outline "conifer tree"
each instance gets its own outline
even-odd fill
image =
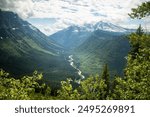
[[[137,18],[141,19],[142,18],[150,15],[150,1],[146,1],[148,2],[145,2],[140,5],[136,8],[132,8],[132,13],[131,13],[128,15],[132,18]]]
[[[107,94],[106,92],[106,98],[109,94],[110,88],[110,74],[109,73],[107,64],[105,64],[102,72],[101,79],[103,79],[107,87],[106,86],[106,90]]]
[[[143,34],[144,36],[144,32],[140,24],[138,28],[136,31],[137,32],[132,34],[129,36],[130,46],[131,44],[131,49],[130,53],[132,57],[132,59],[135,59],[136,56],[139,52],[140,47],[141,45],[140,46],[141,40],[140,39]]]
[[[142,36],[144,33],[143,29],[141,25],[141,23],[136,31],[136,34],[140,36]]]

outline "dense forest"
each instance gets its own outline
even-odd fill
[[[61,85],[60,89],[54,90],[48,85],[44,83],[42,74],[35,71],[32,76],[24,76],[18,79],[13,77],[8,73],[1,69],[0,72],[0,99],[10,99],[21,100],[28,99],[32,100],[41,99],[55,99],[74,100],[72,99],[79,100],[105,100],[109,99],[110,100],[114,99],[121,100],[128,100],[132,99],[141,100],[149,100],[150,98],[150,42],[150,34],[144,31],[141,25],[140,25],[136,32],[129,35],[128,34],[128,38],[130,43],[131,49],[127,57],[127,65],[124,71],[124,76],[122,77],[114,76],[114,79],[110,78],[109,67],[107,64],[103,67],[103,71],[100,75],[90,76],[81,82],[78,86],[74,86],[72,79],[67,79],[67,81],[61,81]],[[132,18],[137,18],[142,19],[140,18],[146,17],[150,15],[150,2],[146,2],[134,9],[132,9],[132,13],[128,15]]]

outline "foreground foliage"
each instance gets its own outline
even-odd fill
[[[0,70],[0,99],[8,99],[19,100],[38,99],[46,99],[47,97],[47,95],[49,95],[51,90],[50,89],[49,87],[44,84],[38,82],[42,80],[42,74],[38,74],[36,70],[33,74],[33,76],[25,76],[20,79],[16,79],[8,75],[10,74],[5,72],[6,71]]]

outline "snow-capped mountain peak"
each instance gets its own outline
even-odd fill
[[[111,23],[107,23],[102,21],[99,22],[95,24],[95,29],[98,30],[98,29],[101,30],[113,32],[125,32],[129,29],[126,29],[120,26],[115,25]]]
[[[74,30],[72,31],[76,33],[79,32],[92,32],[96,30],[100,30],[112,32],[129,32],[130,30],[131,29],[127,29],[120,26],[114,25],[114,24],[101,21],[100,22],[93,24],[95,23],[91,24],[77,25],[72,26],[68,29]]]

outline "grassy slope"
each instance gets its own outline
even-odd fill
[[[88,75],[91,74],[98,74],[100,73],[102,69],[104,64],[107,63],[111,72],[112,76],[114,74],[118,74],[122,75],[123,73],[123,69],[125,65],[126,61],[124,57],[128,55],[127,54],[129,50],[130,47],[129,46],[128,40],[123,36],[116,34],[115,35],[110,33],[106,34],[105,33],[107,32],[101,32],[97,31],[83,44],[78,48],[75,51],[76,60],[78,60],[77,64],[79,64],[80,68],[83,72],[84,73]]]

